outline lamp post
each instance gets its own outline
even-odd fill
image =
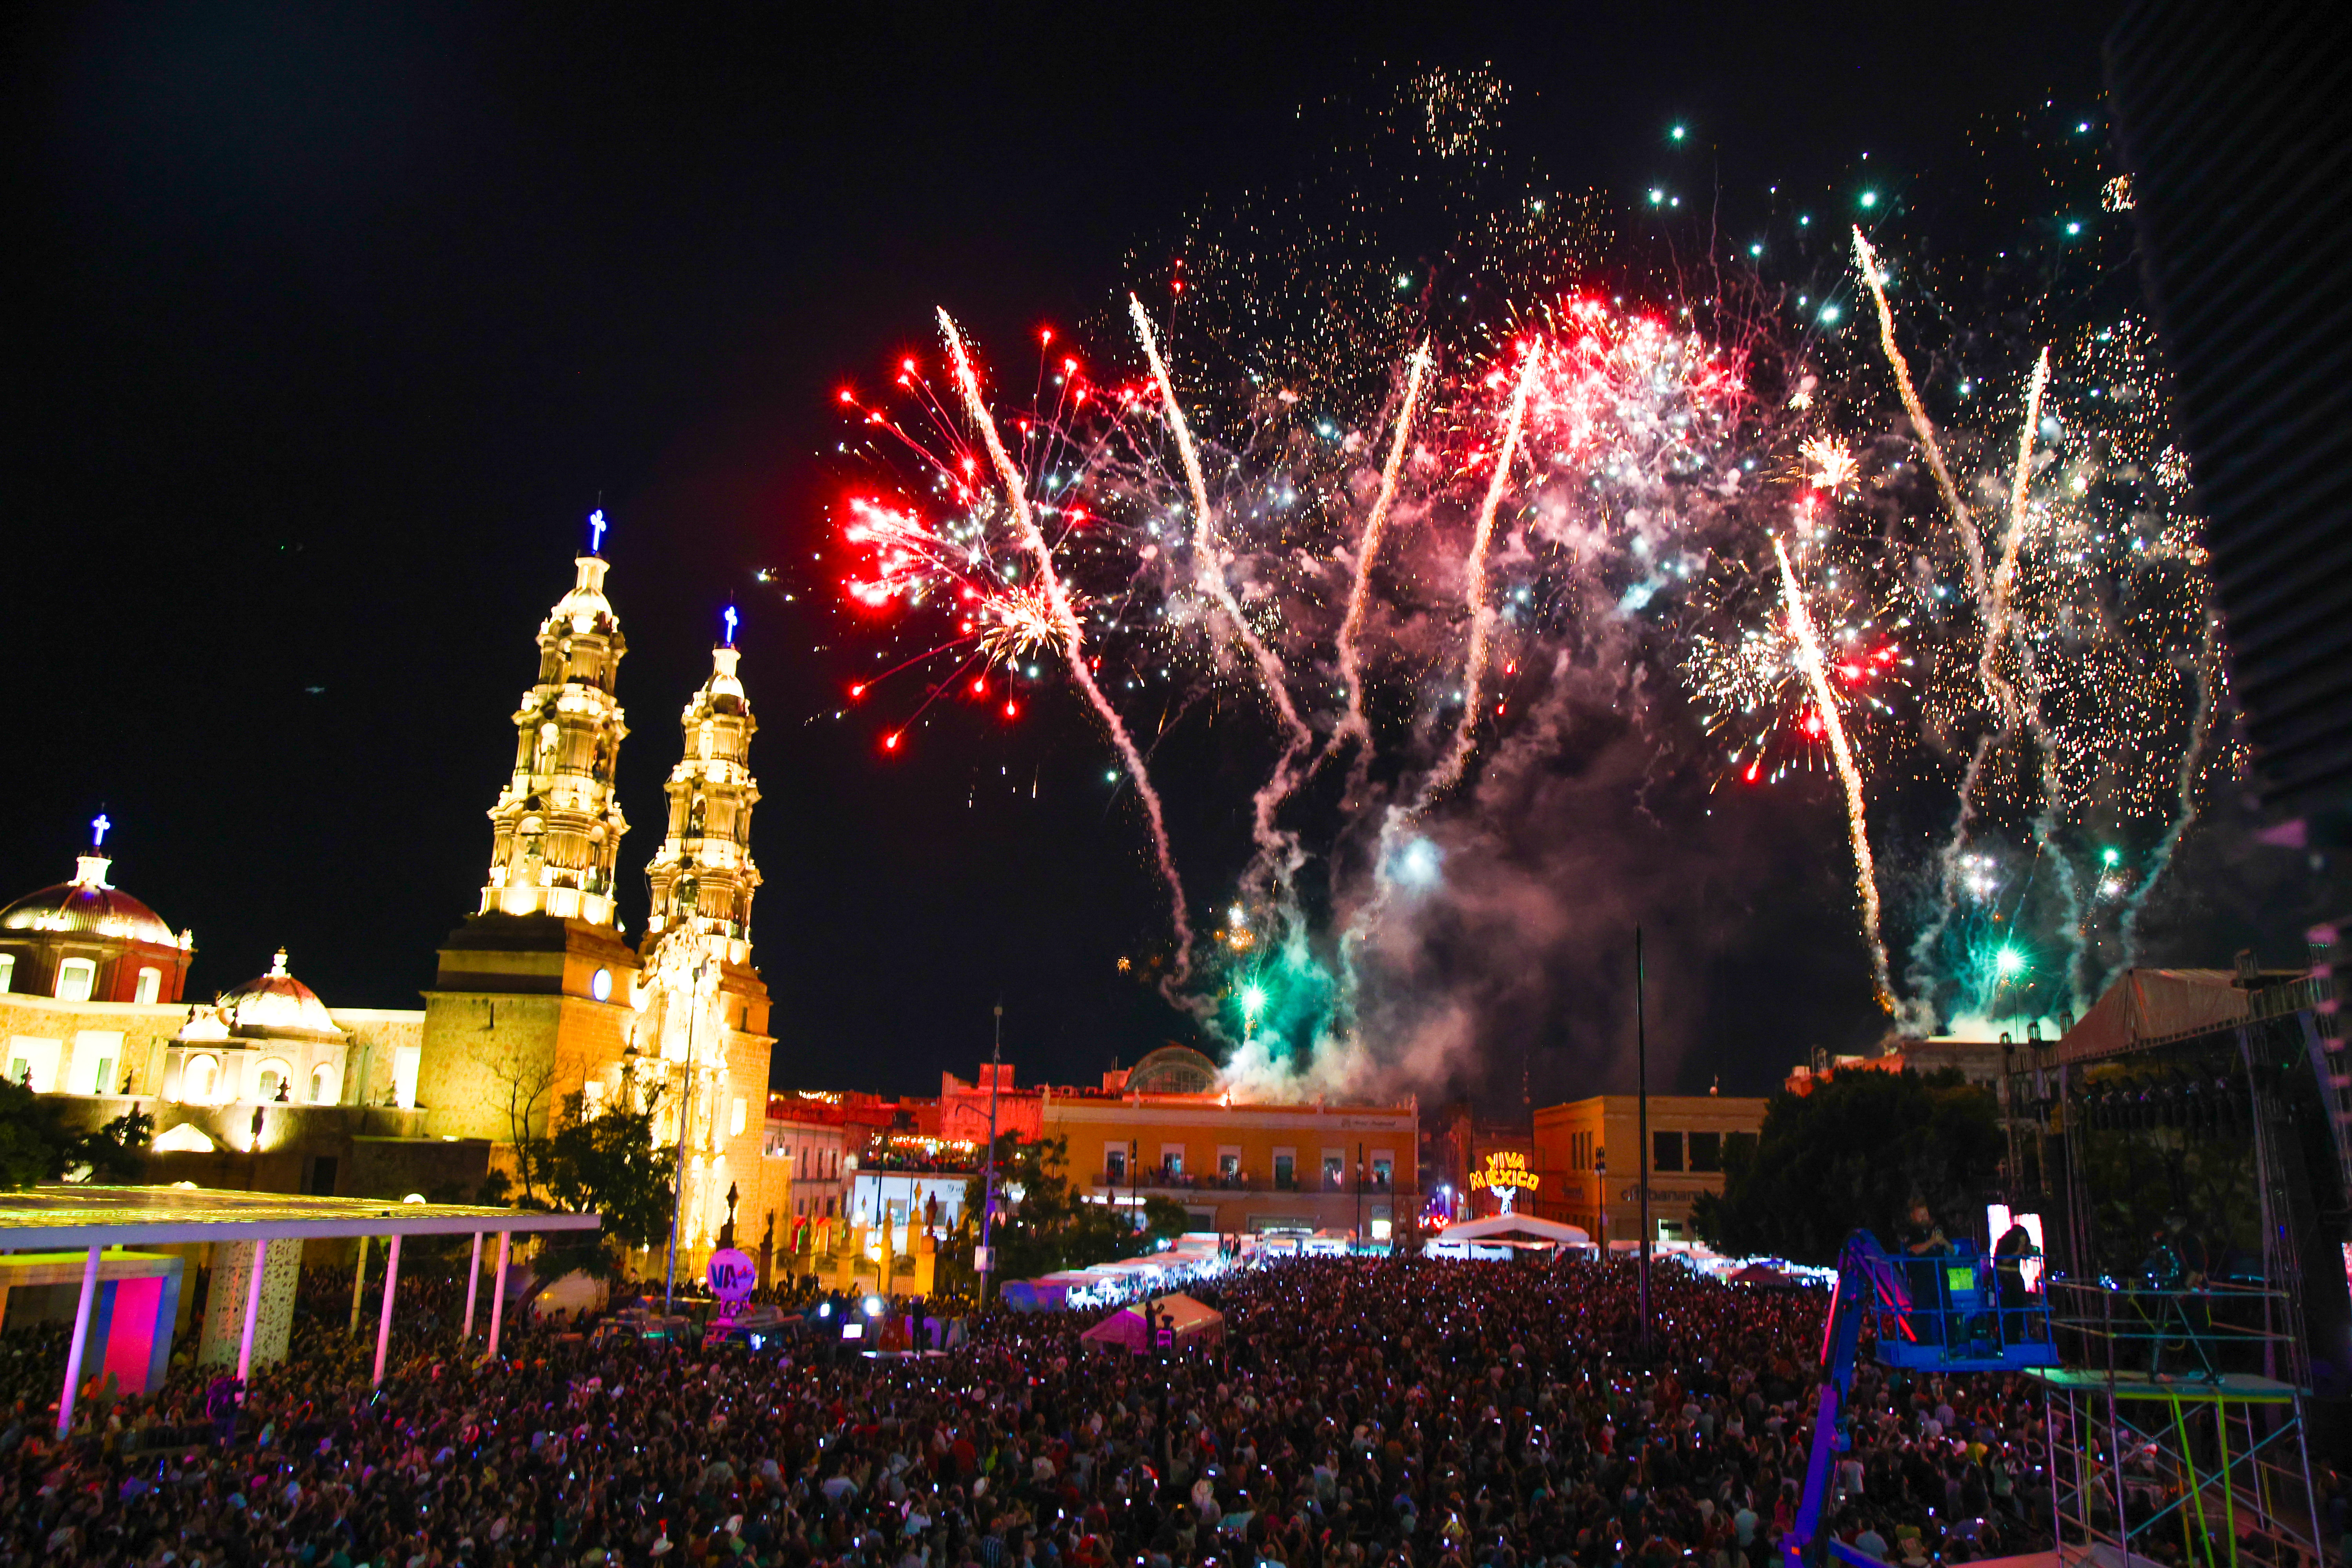
[[[693,971],[693,1008],[689,1012],[684,1073],[685,1083],[680,1107],[674,1173],[673,1214],[666,1267],[665,1317],[672,1312],[679,1229],[679,1215],[683,1206],[688,1136],[693,1097],[693,1062],[696,1023],[699,1008],[699,991],[709,963],[707,956],[697,963]]]
[[[1649,1367],[1652,1353],[1651,1274],[1653,1232],[1649,1186],[1651,1153],[1647,1119],[1646,1041],[1643,981],[1643,932],[1638,924],[1635,932],[1635,980],[1637,1030],[1637,1067],[1640,1207],[1641,1225],[1639,1300],[1641,1317],[1641,1343],[1644,1367]]]
[[[994,1005],[994,1040],[992,1052],[988,1147],[984,1169],[983,1204],[977,1261],[979,1300],[983,1305],[988,1298],[988,1283],[994,1266],[992,1240],[995,1174],[995,1141],[997,1130],[997,1097],[1000,1074],[1003,1005]]]

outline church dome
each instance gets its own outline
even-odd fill
[[[1202,1052],[1172,1042],[1144,1055],[1129,1073],[1125,1087],[1129,1092],[1177,1093],[1199,1094],[1213,1089],[1218,1076],[1218,1066]]]
[[[319,996],[288,972],[286,951],[278,950],[270,971],[227,992],[219,998],[216,1012],[231,1035],[247,1037],[303,1039],[334,1043],[345,1038]]]
[[[35,891],[0,910],[0,931],[95,936],[176,946],[180,941],[164,921],[140,900],[108,885],[104,879],[110,860],[100,855],[82,855],[75,880]]]

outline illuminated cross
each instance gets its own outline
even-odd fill
[[[722,617],[725,626],[725,644],[731,647],[739,618],[736,608],[731,605],[724,610]]]
[[[602,535],[608,526],[602,510],[598,509],[591,513],[588,521],[592,534],[592,554],[600,552]]]
[[[102,811],[91,823],[93,833],[93,847],[102,847],[104,835],[113,826],[108,816]]]

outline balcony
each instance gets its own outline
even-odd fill
[[[1331,1196],[1354,1196],[1360,1189],[1353,1182],[1273,1178],[1247,1172],[1199,1173],[1151,1170],[1131,1173],[1105,1170],[1087,1178],[1094,1191],[1133,1190],[1165,1195],[1225,1193],[1291,1193]],[[1392,1182],[1369,1177],[1360,1188],[1365,1197],[1388,1197],[1397,1190]]]

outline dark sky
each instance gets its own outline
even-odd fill
[[[1014,733],[935,738],[902,766],[878,763],[867,731],[829,721],[846,665],[814,653],[824,620],[754,585],[754,567],[807,557],[836,427],[831,392],[928,338],[936,304],[1008,349],[1039,321],[1076,321],[1116,286],[1122,252],[1204,197],[1276,180],[1304,155],[1297,105],[1433,65],[1496,64],[1519,93],[1518,139],[1564,184],[1626,195],[1664,176],[1704,190],[1711,159],[1732,201],[1770,178],[1827,180],[1864,149],[1894,170],[1946,155],[1975,115],[2053,96],[2091,103],[2107,6],[1964,5],[1937,15],[1837,6],[998,7],[607,6],[105,6],[13,10],[7,37],[6,403],[0,488],[0,896],[58,880],[101,805],[115,822],[116,880],[198,936],[194,990],[221,989],[261,970],[275,944],[331,1004],[405,1007],[432,979],[435,942],[475,903],[537,621],[566,585],[580,517],[600,500],[613,518],[611,592],[633,650],[624,668],[626,917],[637,927],[679,705],[702,675],[718,607],[740,595],[759,741],[757,959],[778,999],[779,1079],[919,1092],[982,1053],[994,999],[1024,1078],[1082,1079],[1157,1043],[1157,1021],[1114,961],[1155,935],[1160,911],[1129,815],[1102,810],[1100,744],[1066,711]],[[1824,1031],[1854,1026],[1850,996],[1826,1010],[1723,1006],[1678,1070],[1685,1085],[1760,1089]],[[1816,979],[1807,951],[1842,921],[1834,876],[1787,895],[1832,915],[1681,982],[1756,992]],[[1038,803],[965,804],[999,767],[1035,781]],[[1539,1094],[1580,1089],[1572,1061],[1546,1068]]]

